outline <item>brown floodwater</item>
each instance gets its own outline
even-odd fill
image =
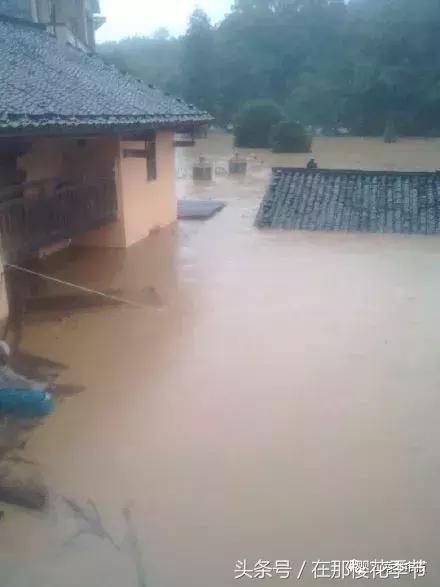
[[[312,561],[354,559],[422,559],[428,562],[428,578],[417,581],[429,587],[440,584],[440,317],[440,238],[426,237],[259,231],[252,226],[271,165],[303,165],[308,156],[274,156],[264,151],[249,152],[249,173],[243,179],[223,175],[233,148],[230,136],[216,135],[176,154],[179,197],[223,199],[228,206],[207,222],[182,222],[125,251],[69,250],[42,263],[41,268],[60,278],[103,291],[112,291],[136,304],[75,304],[64,312],[61,304],[30,303],[23,327],[20,350],[65,366],[58,382],[80,390],[60,399],[55,413],[32,432],[22,456],[34,464],[50,488],[50,510],[39,515],[8,507],[0,524],[0,587],[231,587],[236,560],[291,559],[296,574],[304,560],[309,561],[301,582],[307,587],[330,582],[312,579]],[[388,146],[376,139],[316,139],[313,153],[320,166],[350,168],[437,169],[440,159],[440,141],[411,140]],[[200,155],[211,157],[218,172],[212,184],[193,184],[190,165]],[[46,299],[75,293],[68,289],[45,287]],[[283,579],[272,578],[266,584],[279,584]],[[400,585],[415,583],[404,577]]]

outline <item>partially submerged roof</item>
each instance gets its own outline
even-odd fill
[[[274,168],[270,185],[261,204],[255,225],[262,228],[299,229],[309,230],[393,233],[440,234],[440,172],[390,172],[386,171],[312,170],[293,168]]]
[[[210,121],[212,116],[184,102],[117,70],[114,66],[106,65],[99,56],[87,54],[70,46],[61,44],[41,26],[5,17],[0,17],[0,133],[27,134],[46,131],[75,132],[83,130],[98,130],[125,131],[143,129],[183,127]]]

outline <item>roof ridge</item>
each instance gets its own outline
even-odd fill
[[[437,175],[440,174],[440,169],[431,171],[425,170],[417,170],[413,171],[405,170],[384,170],[379,169],[375,170],[353,169],[323,168],[313,169],[309,169],[305,167],[282,167],[274,166],[272,169],[273,173],[294,173],[305,172],[309,174],[322,174],[324,173],[328,175],[346,175],[350,174],[355,175],[363,175],[367,176],[380,175],[393,175],[397,176],[402,175],[428,175],[433,174]]]

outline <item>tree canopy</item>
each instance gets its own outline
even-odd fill
[[[270,100],[254,100],[246,103],[239,112],[235,120],[235,138],[237,147],[258,148],[268,148],[270,144],[270,134],[273,127],[283,119],[283,113],[279,106],[274,102]]]
[[[236,0],[231,10],[219,24],[213,26],[204,12],[197,8],[191,17],[186,34],[178,39],[162,32],[149,38],[137,38],[100,46],[105,58],[168,91],[176,93],[192,103],[213,113],[222,124],[230,123],[246,102],[257,99],[275,101],[291,118],[304,124],[328,128],[347,127],[355,133],[367,135],[383,134],[385,128],[394,128],[397,133],[409,135],[438,135],[440,131],[440,58],[437,35],[440,25],[440,2],[435,0],[256,0]]]

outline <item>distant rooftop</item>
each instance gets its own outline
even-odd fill
[[[256,225],[261,228],[388,233],[421,234],[440,234],[440,172],[403,172],[318,169],[310,170],[299,168],[274,168],[270,184],[262,202],[257,216]]]
[[[182,127],[211,121],[212,117],[208,114],[130,76],[122,73],[113,66],[106,65],[99,56],[87,54],[72,47],[60,43],[39,25],[3,16],[0,21],[0,134],[29,134],[41,132],[115,131],[120,132],[145,129]]]

